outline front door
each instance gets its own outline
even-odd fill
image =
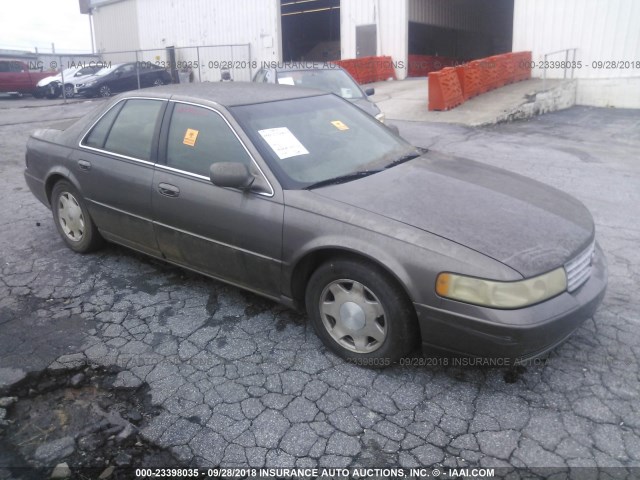
[[[272,198],[268,191],[244,191],[214,186],[209,179],[209,167],[216,162],[238,162],[246,164],[254,174],[261,176],[254,161],[222,115],[213,109],[173,101],[170,124],[163,126],[162,138],[166,138],[164,165],[157,165],[153,181],[152,202],[155,230],[160,249],[167,259],[241,286],[275,297],[279,297],[283,212],[283,205]],[[266,180],[260,176],[262,186]]]

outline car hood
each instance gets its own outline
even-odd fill
[[[468,247],[503,263],[528,278],[551,270],[563,265],[591,242],[594,236],[594,225],[591,215],[584,205],[572,197],[551,187],[519,175],[473,161],[454,157],[441,153],[430,151],[421,157],[373,175],[348,183],[315,189],[315,194],[395,220]]]
[[[43,78],[37,82],[37,87],[45,86],[55,81],[60,81],[62,76],[58,75],[54,75],[56,76],[48,76]]]

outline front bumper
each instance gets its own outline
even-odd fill
[[[597,246],[591,277],[585,284],[572,293],[565,292],[551,299],[536,305],[516,310],[501,310],[475,306],[444,299],[438,308],[415,303],[422,335],[423,348],[433,347],[451,352],[470,356],[513,361],[534,358],[544,354],[564,341],[588,319],[592,317],[605,294],[607,283],[607,267],[605,257],[599,246]]]

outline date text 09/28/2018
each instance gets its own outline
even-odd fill
[[[577,69],[590,68],[598,70],[625,70],[640,69],[640,60],[631,61],[629,60],[595,60],[589,63],[578,60],[542,60],[540,61],[524,61],[520,62],[520,66],[524,68],[541,69],[567,69],[565,68]]]

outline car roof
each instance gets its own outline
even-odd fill
[[[226,107],[263,103],[282,100],[311,97],[328,94],[324,91],[284,85],[265,84],[248,82],[201,82],[203,83],[173,84],[136,91],[127,92],[124,96],[135,97],[146,96],[160,98],[171,98],[176,97],[213,102]]]

